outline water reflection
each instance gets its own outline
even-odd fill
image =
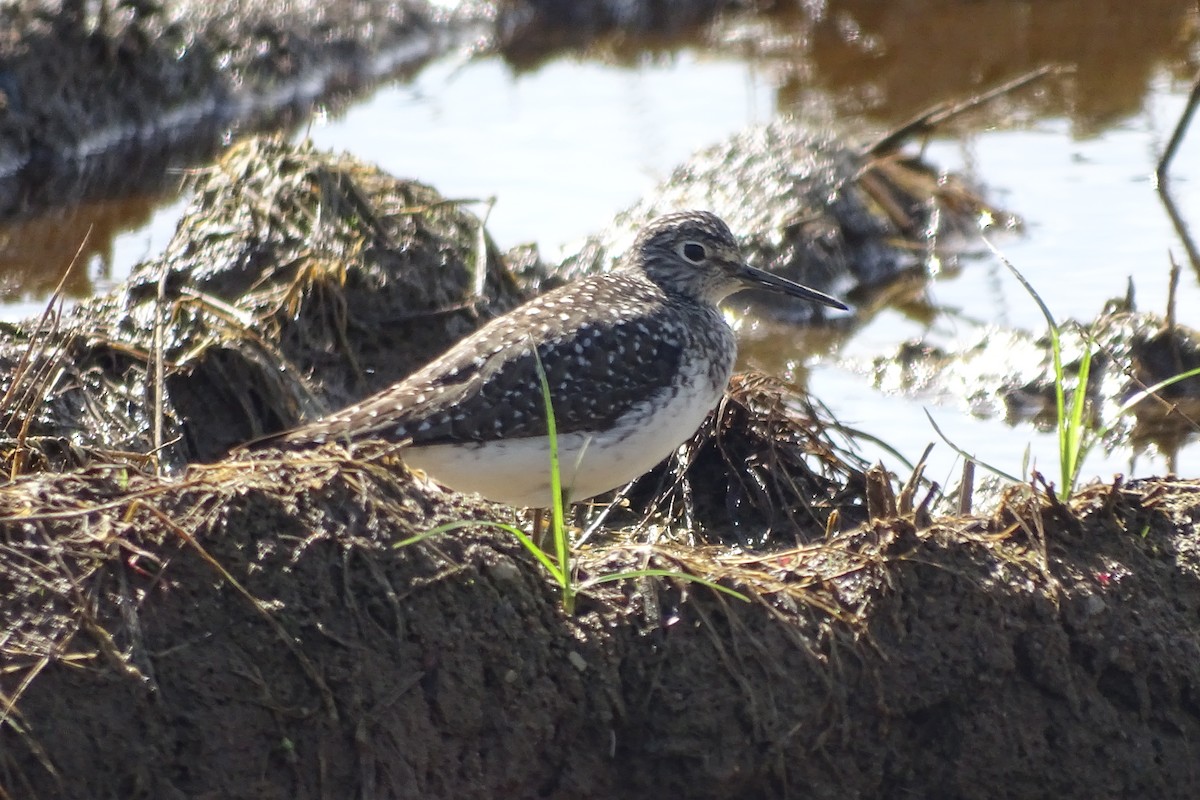
[[[814,87],[826,90],[842,114],[865,112],[882,121],[897,122],[922,111],[931,104],[962,97],[1048,64],[1074,67],[1072,78],[1046,84],[1037,94],[1020,96],[1021,116],[1065,116],[1072,120],[1075,136],[1094,135],[1143,108],[1145,96],[1162,70],[1189,83],[1196,73],[1200,14],[1191,0],[1147,0],[1133,4],[1122,0],[1017,4],[1008,0],[929,0],[881,3],[870,0],[831,0],[818,22],[791,14],[776,22],[786,32],[790,23],[807,31],[803,41],[779,36],[776,42],[787,42],[791,63],[780,88],[780,107],[795,107]]]
[[[112,279],[115,263],[114,241],[121,233],[142,228],[161,204],[171,200],[171,196],[135,196],[93,202],[71,207],[58,208],[36,216],[11,222],[0,228],[0,273],[4,278],[0,301],[8,302],[47,296],[58,284],[69,264],[76,260],[77,267],[72,269],[64,286],[65,295],[72,298],[86,297],[93,293],[94,279],[106,282]]]

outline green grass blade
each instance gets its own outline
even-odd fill
[[[1072,475],[1078,473],[1081,464],[1077,464],[1078,448],[1070,442],[1071,438],[1082,437],[1082,431],[1072,432],[1067,415],[1062,357],[1061,330],[1049,308],[1028,280],[995,246],[986,236],[982,238],[991,251],[1014,276],[1037,305],[1048,325],[1053,363],[1056,412],[1056,427],[1058,440],[1061,483],[1059,492],[1064,499],[1070,495],[1073,485]]]
[[[561,586],[564,582],[564,575],[554,563],[532,540],[528,535],[518,527],[505,523],[483,520],[459,520],[443,524],[398,542],[393,545],[396,549],[412,545],[428,538],[468,527],[489,527],[509,533],[518,539],[550,573],[554,580]]]
[[[461,520],[440,525],[415,535],[393,544],[393,547],[397,549],[409,546],[428,538],[475,525],[483,525],[487,523],[471,520]]]
[[[1087,426],[1084,416],[1092,355],[1093,341],[1090,336],[1084,336],[1085,348],[1081,358],[1076,384],[1072,393],[1072,399],[1066,434],[1066,459],[1064,467],[1065,479],[1060,494],[1064,500],[1068,498],[1076,485],[1083,461],[1090,446]]]
[[[532,350],[546,412],[550,457],[551,507],[551,522],[552,532],[558,564],[558,571],[562,578],[560,584],[562,588],[564,608],[568,614],[573,613],[576,588],[571,574],[569,534],[565,522],[564,496],[561,479],[561,463],[559,459],[556,422],[548,379],[536,345],[531,341]]]
[[[928,409],[923,409],[930,423],[940,438],[953,450],[963,458],[970,461],[1000,477],[1015,483],[1023,483],[1022,480],[987,463],[981,461],[974,456],[970,454],[950,440],[933,418]]]
[[[1144,400],[1153,396],[1162,389],[1189,378],[1200,376],[1200,367],[1175,375],[1158,382],[1147,388],[1136,393],[1119,407],[1116,412],[1117,416],[1123,415]]]
[[[519,528],[501,523],[496,523],[497,527],[510,533],[518,539],[521,543],[547,570],[558,585],[565,591],[570,581],[570,575],[558,566],[532,539],[529,535]]]

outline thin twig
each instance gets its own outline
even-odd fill
[[[1073,68],[1057,65],[1047,65],[1018,77],[999,86],[961,101],[940,104],[929,109],[888,132],[873,143],[863,149],[863,155],[875,155],[892,150],[905,141],[915,136],[931,132],[954,117],[976,108],[1004,95],[1024,87],[1051,74],[1064,74],[1072,72]]]
[[[1174,228],[1180,237],[1196,274],[1200,277],[1200,255],[1191,237],[1187,226],[1179,212],[1169,191],[1169,167],[1180,145],[1200,102],[1200,75],[1198,75],[1192,87],[1186,104],[1165,150],[1156,167],[1155,176],[1156,188]]]
[[[1181,355],[1179,349],[1179,341],[1176,335],[1176,305],[1177,293],[1180,276],[1180,268],[1174,257],[1173,253],[1168,253],[1171,266],[1169,277],[1168,295],[1165,319],[1166,334],[1173,358],[1175,373],[1184,371]]]
[[[928,458],[935,444],[930,442],[925,449],[906,483],[900,493],[898,500],[898,510],[901,517],[910,514],[914,511],[914,500],[917,489],[921,482]]]
[[[963,470],[960,486],[958,512],[959,516],[966,516],[970,515],[973,504],[974,470],[976,464],[972,459],[964,459]]]
[[[163,316],[163,308],[165,300],[167,278],[170,271],[165,268],[158,282],[154,310],[153,352],[153,452],[158,453],[163,449],[164,384],[165,376],[164,349],[165,323]],[[164,460],[160,458],[155,458],[156,474],[161,477]]]

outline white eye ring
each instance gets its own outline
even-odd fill
[[[705,260],[708,256],[708,252],[704,245],[694,241],[686,241],[680,245],[677,252],[683,259],[693,264],[699,264]]]

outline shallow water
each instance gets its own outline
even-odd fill
[[[496,198],[487,222],[501,248],[535,240],[547,256],[604,224],[696,149],[803,103],[859,117],[862,125],[881,130],[938,101],[960,98],[1044,63],[1076,63],[1078,72],[975,113],[929,143],[928,159],[945,169],[964,169],[987,187],[989,199],[1025,218],[1026,232],[997,241],[1008,258],[1026,275],[1058,318],[1092,319],[1132,278],[1140,310],[1165,310],[1170,252],[1184,266],[1177,304],[1179,323],[1200,329],[1200,276],[1191,266],[1154,189],[1151,173],[1184,104],[1188,86],[1180,78],[1194,67],[1196,10],[1161,0],[1141,17],[1094,3],[1061,3],[1090,24],[1083,38],[1067,37],[1069,14],[1057,35],[1047,10],[996,2],[925,4],[907,8],[908,16],[856,3],[831,4],[824,23],[770,40],[791,23],[756,21],[741,29],[744,42],[717,54],[686,49],[620,65],[564,57],[518,75],[500,59],[451,58],[431,65],[407,84],[384,87],[335,118],[318,116],[303,132],[323,148],[344,149],[397,175],[429,182],[450,198]],[[880,437],[913,460],[936,435],[924,415],[927,407],[956,444],[1003,469],[1018,472],[1027,454],[1046,474],[1056,474],[1056,444],[1030,427],[972,418],[960,405],[883,394],[870,387],[857,369],[907,339],[925,335],[944,345],[970,333],[969,320],[1043,331],[1038,308],[994,257],[968,259],[960,273],[932,283],[928,295],[943,312],[930,323],[889,309],[835,349],[809,357],[799,348],[794,362],[810,361],[809,386],[844,421]],[[13,280],[5,318],[18,318],[38,309],[90,224],[95,249],[69,289],[76,297],[103,288],[124,276],[136,260],[162,250],[182,209],[182,200],[130,201],[129,231],[96,223],[113,209],[102,204],[0,231],[0,265]],[[1093,453],[1083,474],[1107,479],[1115,472],[1200,474],[1200,445],[1174,453]],[[1199,124],[1185,140],[1172,169],[1172,188],[1182,216],[1200,228],[1200,129]],[[951,448],[938,444],[928,474],[945,485],[960,466]],[[883,453],[884,462],[904,473],[899,461]],[[48,231],[57,249],[38,244]]]

